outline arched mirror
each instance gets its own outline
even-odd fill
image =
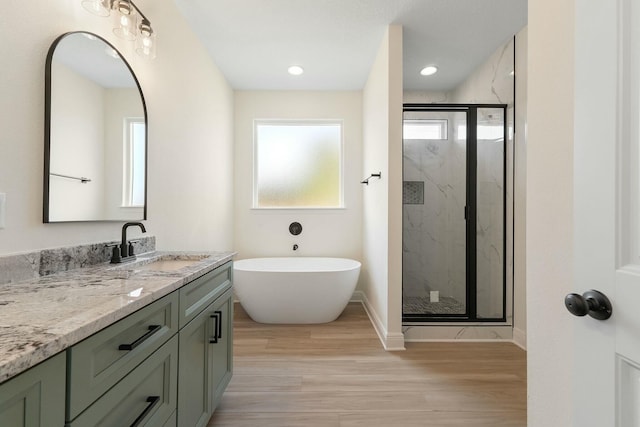
[[[99,36],[85,32],[75,32],[62,35],[51,45],[46,62],[46,99],[44,189],[43,222],[146,220],[147,119],[146,107],[140,86],[130,66],[113,46]]]

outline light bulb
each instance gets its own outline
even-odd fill
[[[435,66],[427,66],[420,71],[420,74],[424,76],[429,76],[435,74],[438,70],[439,69]]]
[[[116,12],[116,17],[114,23],[114,28],[113,30],[114,34],[121,38],[128,40],[135,40],[136,36],[136,32],[137,24],[136,26],[137,17],[134,9],[128,1],[124,0],[116,0],[114,8]]]
[[[143,19],[143,20],[139,27],[139,36],[136,40],[136,53],[146,59],[154,59],[156,56],[156,35],[150,25],[149,22]]]
[[[288,67],[288,73],[295,76],[301,75],[304,73],[304,69],[301,66],[295,65]]]

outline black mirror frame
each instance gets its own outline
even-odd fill
[[[43,223],[51,223],[49,216],[50,176],[51,143],[50,145],[51,131],[51,80],[52,74],[51,70],[53,57],[56,48],[61,41],[66,37],[73,34],[88,34],[100,40],[115,50],[130,72],[133,79],[138,89],[141,99],[145,122],[145,189],[143,213],[141,220],[147,220],[148,177],[148,118],[145,98],[139,81],[131,66],[118,49],[105,39],[99,35],[85,31],[71,31],[63,34],[56,38],[49,49],[46,59],[45,68],[45,118],[44,141],[44,163],[43,186]],[[83,222],[122,222],[122,219],[101,219],[99,220],[84,220],[54,221],[54,223]]]

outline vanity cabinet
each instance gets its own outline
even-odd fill
[[[229,262],[185,285],[179,289],[95,334],[67,350],[67,427],[102,426],[134,426],[183,427],[206,426],[232,375],[232,263]]]
[[[178,427],[195,426],[206,426],[232,376],[233,344],[232,337],[233,295],[231,287],[232,268],[230,263],[198,281],[181,289],[181,320],[185,323],[179,334],[179,346],[180,360],[178,390]]]
[[[0,427],[83,427],[87,426],[184,427],[206,426],[232,376],[233,353],[233,315],[232,262],[229,261],[101,330],[32,368],[0,385]],[[100,313],[107,318],[111,313]]]
[[[65,356],[64,352],[49,359],[8,381],[0,385],[0,426],[7,427],[37,427],[60,426],[64,425],[65,375]]]

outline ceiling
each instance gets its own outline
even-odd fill
[[[527,24],[527,0],[174,0],[190,25],[202,41],[233,88],[240,90],[361,90],[364,86],[388,24],[403,25],[404,50],[403,54],[404,88],[408,90],[444,91],[453,89],[498,48]],[[437,65],[440,72],[427,78],[419,74],[420,69],[431,64]],[[286,69],[293,64],[302,66],[306,72],[300,76],[290,76]]]
[[[56,46],[53,60],[61,63],[77,73],[105,88],[136,88],[136,82],[127,65],[110,45],[106,44],[104,40],[88,33],[78,32],[65,35]]]

